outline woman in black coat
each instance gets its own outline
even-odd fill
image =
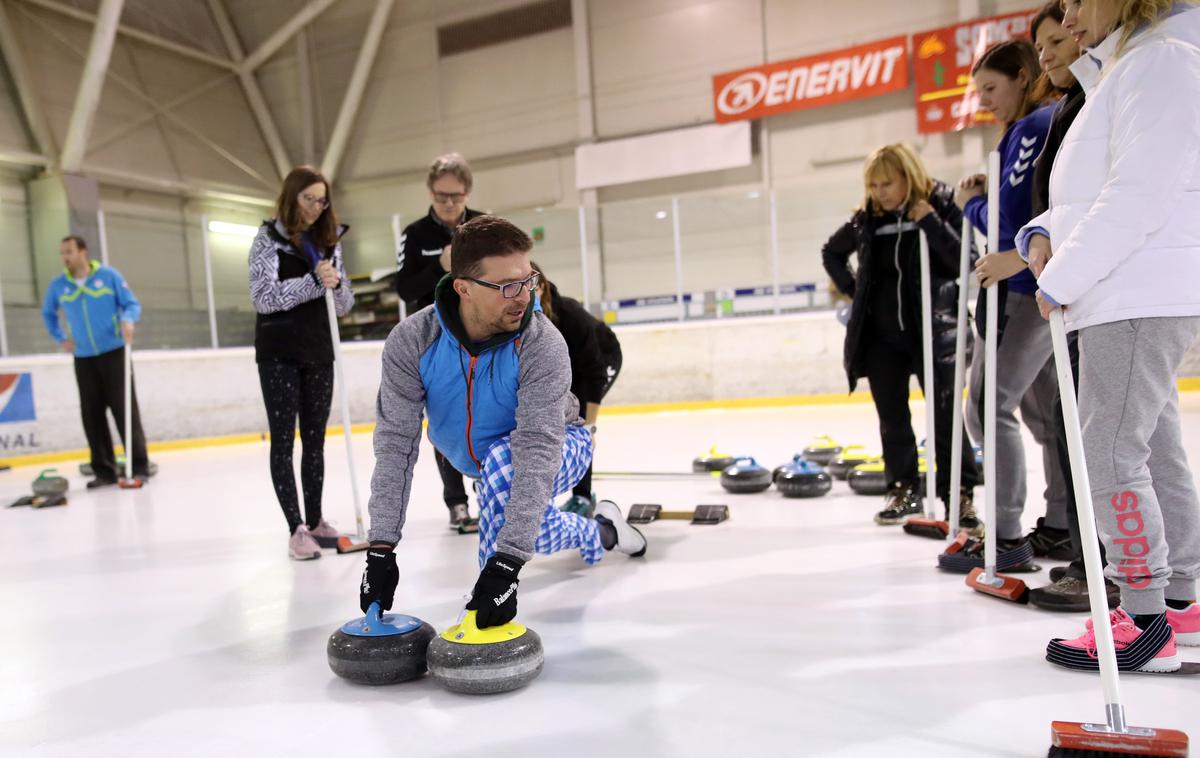
[[[568,348],[572,372],[571,391],[577,398],[586,423],[594,437],[600,404],[619,374],[622,362],[621,346],[616,336],[607,325],[590,314],[580,301],[560,294],[555,285],[546,278],[536,263],[532,267],[542,276],[538,291],[540,307],[560,331]],[[590,516],[595,503],[592,491],[592,467],[590,463],[581,481],[573,489],[572,497],[562,509]]]
[[[935,374],[937,493],[948,509],[954,362],[962,213],[953,203],[953,189],[930,178],[917,155],[905,145],[888,145],[873,152],[864,165],[865,198],[861,207],[827,242],[822,250],[823,265],[839,290],[854,301],[845,339],[844,361],[851,392],[860,377],[868,379],[878,415],[885,468],[891,486],[884,509],[875,516],[876,524],[897,525],[922,512],[917,446],[908,405],[910,377],[915,373],[924,390],[919,246],[920,232],[924,232],[929,246],[932,284]],[[980,481],[971,444],[963,444],[960,527],[979,534],[982,527],[973,509],[973,489]],[[857,271],[850,269],[850,255],[857,255]]]

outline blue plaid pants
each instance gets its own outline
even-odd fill
[[[513,473],[510,436],[506,435],[491,446],[484,457],[481,479],[475,483],[480,503],[479,532],[479,562],[481,568],[496,551],[497,537],[505,522],[504,509],[510,498]],[[546,507],[535,543],[535,552],[549,554],[569,548],[578,548],[583,559],[589,565],[598,563],[604,555],[596,522],[573,513],[560,512],[551,501]],[[578,483],[590,465],[592,452],[590,432],[580,426],[569,426],[566,431],[562,454],[562,462],[553,482],[553,497],[567,492]]]

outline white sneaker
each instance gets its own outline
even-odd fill
[[[321,548],[305,525],[301,524],[294,532],[289,540],[288,547],[289,556],[295,560],[308,560],[319,558]]]
[[[632,557],[641,557],[645,555],[647,547],[647,541],[640,531],[626,521],[619,506],[609,500],[600,500],[595,507],[595,520],[600,521],[605,521],[612,525],[616,531],[617,537],[617,543],[612,549],[626,554]]]

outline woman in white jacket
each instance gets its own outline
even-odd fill
[[[1169,672],[1180,668],[1176,644],[1200,644],[1200,607],[1196,607],[1196,581],[1200,573],[1200,502],[1182,443],[1175,378],[1184,355],[1200,333],[1200,85],[1200,13],[1193,4],[1164,0],[1067,0],[1064,27],[1089,51],[1071,67],[1088,94],[1086,104],[1063,140],[1050,181],[1050,209],[1021,230],[1016,241],[1038,278],[1038,302],[1044,316],[1062,306],[1068,329],[1078,332],[1080,355],[1079,403],[1098,529],[1108,551],[1106,573],[1121,589],[1121,608],[1110,614],[1120,669]],[[1076,639],[1049,642],[1046,659],[1069,668],[1096,670],[1095,639],[1090,629]]]

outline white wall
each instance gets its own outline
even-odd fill
[[[830,312],[773,318],[747,318],[685,324],[653,324],[616,327],[623,354],[621,374],[605,401],[607,406],[846,393],[847,385],[841,362],[844,332]],[[135,355],[135,373],[145,431],[150,441],[267,432],[252,348],[216,350],[174,351],[138,351]],[[68,356],[40,356],[29,358],[0,359],[0,373],[33,372],[37,421],[30,424],[6,424],[0,437],[33,433],[39,442],[38,449],[6,452],[11,454],[83,449],[86,445],[79,421],[78,396],[71,362]],[[346,343],[344,353],[353,423],[374,422],[374,401],[378,390],[382,342]],[[1185,360],[1181,376],[1200,376],[1200,346],[1194,347]],[[330,426],[339,424],[340,399],[335,395]]]
[[[547,238],[536,253],[567,294],[582,296],[573,154],[578,139],[575,51],[572,30],[560,30],[439,59],[435,31],[441,25],[520,4],[521,0],[415,0],[395,4],[335,188],[336,207],[352,228],[344,248],[353,274],[395,265],[391,215],[401,213],[405,225],[426,212],[425,169],[433,156],[449,150],[464,151],[476,170],[472,206],[512,216],[524,227],[545,226]],[[778,203],[782,282],[824,282],[819,247],[861,199],[860,162],[875,146],[900,141],[915,143],[935,176],[951,182],[980,161],[996,134],[918,136],[912,89],[878,98],[773,117],[755,127],[755,161],[751,167],[605,188],[588,216],[592,252],[605,251],[590,277],[592,300],[673,293],[676,279],[670,217],[656,218],[678,196],[686,291],[769,284],[772,271],[764,172],[770,172]],[[614,138],[712,121],[711,75],[766,60],[781,60],[956,22],[959,0],[888,3],[868,0],[588,0],[595,121],[600,139]],[[206,82],[218,82],[209,92],[176,110],[188,128],[157,118],[88,155],[97,167],[245,189],[272,199],[279,188],[274,167],[240,88],[228,72],[120,38],[111,71],[162,104]],[[103,195],[117,249],[113,252],[149,306],[176,312],[204,306],[198,215],[209,206],[198,201],[109,189]],[[9,9],[23,36],[44,108],[58,140],[65,134],[89,27],[25,2]],[[341,0],[310,25],[318,160],[336,117],[374,0]],[[288,42],[256,73],[293,162],[302,159],[296,46]],[[245,240],[214,235],[210,237],[218,308],[247,313]],[[296,10],[290,0],[226,0],[245,50],[254,50]],[[100,139],[150,112],[149,106],[109,77],[93,136]],[[255,225],[270,209],[224,202],[209,217]],[[1030,8],[1033,0],[981,0],[984,15]],[[0,117],[0,147],[27,148],[11,121]],[[246,169],[237,169],[188,129],[222,144]],[[0,111],[13,99],[0,86]]]

